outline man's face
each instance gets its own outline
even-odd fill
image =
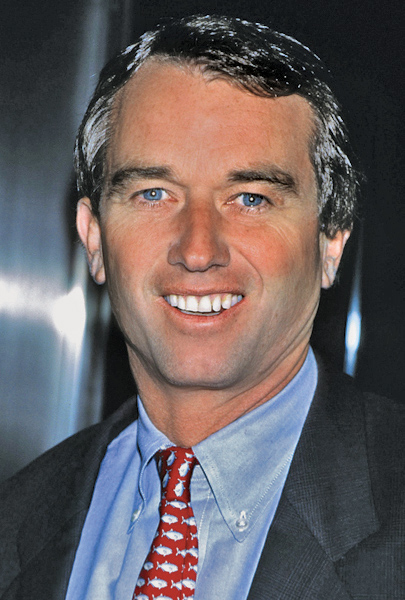
[[[319,234],[316,185],[309,150],[313,114],[308,103],[300,97],[260,98],[221,79],[210,80],[195,70],[149,62],[125,87],[117,105],[114,133],[109,150],[107,192],[102,202],[100,222],[89,216],[88,203],[82,205],[86,244],[91,259],[96,257],[96,278],[100,283],[107,279],[113,310],[125,336],[135,377],[192,389],[226,389],[239,394],[266,380],[286,361],[297,363],[304,357],[318,303],[321,284],[322,264],[328,242]]]

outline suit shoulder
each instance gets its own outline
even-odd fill
[[[380,482],[378,487],[383,495],[395,496],[404,500],[405,484],[405,404],[400,402],[372,394],[365,394],[365,411],[366,429],[369,464],[373,481]]]
[[[378,395],[373,393],[364,392],[368,416],[371,420],[376,419],[381,423],[390,423],[399,419],[402,424],[405,417],[405,402]]]
[[[405,459],[405,404],[398,401],[373,394],[365,393],[364,396],[365,416],[368,446],[384,453],[386,456],[391,455],[401,462]]]
[[[318,384],[321,394],[329,396],[331,405],[335,405],[338,412],[341,408],[345,418],[352,419],[356,408],[360,408],[360,414],[364,417],[370,441],[378,443],[385,434],[396,442],[405,442],[405,436],[396,436],[404,428],[405,412],[405,402],[403,402],[372,393],[363,391],[352,377],[335,369],[327,363],[324,363],[317,355],[318,365]]]
[[[96,426],[77,434],[51,449],[0,485],[0,595],[18,575],[20,568],[20,553],[18,540],[21,531],[32,525],[46,510],[46,502],[51,508],[48,513],[54,512],[54,508],[58,502],[58,494],[68,497],[72,487],[72,474],[92,443],[92,439],[97,435],[99,428]]]
[[[47,451],[0,485],[0,533],[5,526],[20,522],[40,504],[45,496],[49,499],[53,493],[59,494],[61,485],[67,487],[79,482],[81,477],[85,480],[97,476],[98,468],[108,445],[136,416],[133,403],[122,408],[110,418],[105,421],[91,426],[73,435]]]
[[[373,489],[381,501],[381,505],[389,505],[390,501],[400,501],[400,496],[390,497],[391,491],[395,490],[397,494],[403,494],[405,490],[405,403],[391,399],[373,393],[363,392],[350,376],[337,372],[331,366],[320,361],[319,378],[320,395],[327,398],[327,411],[328,415],[338,427],[350,429],[351,435],[359,438],[364,436],[368,463]]]
[[[38,531],[48,531],[76,515],[84,515],[89,506],[100,465],[109,443],[136,418],[136,404],[133,400],[126,403],[106,421],[88,428],[74,435],[46,452],[22,470],[0,485],[0,595],[18,575],[20,567],[21,551],[27,554],[30,549],[20,547],[21,536],[34,529],[37,537]]]
[[[80,463],[99,433],[100,428],[98,424],[76,434],[47,451],[0,485],[0,532],[4,533],[4,527],[8,528],[14,524],[18,525],[33,509],[43,496],[57,487],[59,481],[65,479],[68,471],[73,471]]]

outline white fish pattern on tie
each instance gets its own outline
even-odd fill
[[[177,541],[183,539],[184,536],[180,533],[178,531],[170,530],[168,531],[163,533],[162,535],[174,541]]]
[[[178,571],[178,566],[171,563],[165,562],[161,564],[158,564],[157,568],[169,573],[172,573]]]
[[[159,589],[167,587],[168,583],[161,579],[155,578],[151,580],[148,580],[148,585],[151,585],[156,588],[160,588]]]
[[[162,515],[162,517],[161,517],[164,522],[170,524],[176,523],[178,520],[178,518],[172,515],[166,514],[168,515]]]
[[[177,484],[174,489],[175,494],[179,497],[183,495],[184,489],[184,485],[183,481],[179,479]]]
[[[132,600],[186,600],[194,598],[198,566],[198,539],[196,522],[190,502],[190,483],[193,470],[197,461],[191,449],[183,449],[176,446],[160,451],[160,463],[159,468],[162,486],[162,496],[159,509],[160,513],[160,522],[150,551],[139,576]]]
[[[173,506],[175,509],[184,510],[186,507],[187,509],[187,504],[183,502],[178,501],[174,500],[176,501],[167,502],[167,505]]]
[[[167,466],[171,466],[176,458],[176,454],[175,451],[172,451],[169,456],[166,462]]]
[[[180,466],[178,471],[180,476],[183,477],[187,474],[190,468],[190,466],[192,462],[191,460],[185,460],[181,466]]]
[[[161,545],[154,547],[154,551],[163,556],[167,556],[171,554],[172,554],[173,551],[169,548],[165,546]]]

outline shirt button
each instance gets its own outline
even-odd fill
[[[246,511],[241,511],[241,512],[238,519],[237,519],[235,524],[239,531],[244,531],[248,526],[248,519],[247,521]]]
[[[139,508],[134,511],[131,517],[131,523],[134,523],[139,517],[141,513],[141,509]]]

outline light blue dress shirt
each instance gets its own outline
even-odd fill
[[[193,473],[191,484],[191,502],[197,522],[199,545],[199,558],[195,600],[218,598],[222,600],[243,600],[247,597],[266,537],[278,504],[296,446],[314,394],[317,380],[316,362],[311,349],[302,368],[292,381],[275,397],[204,440],[193,448],[199,462]],[[148,553],[159,522],[160,481],[154,456],[158,449],[172,444],[150,421],[139,398],[139,418],[111,442],[103,459],[77,552],[66,596],[67,600],[131,600],[139,572]]]

